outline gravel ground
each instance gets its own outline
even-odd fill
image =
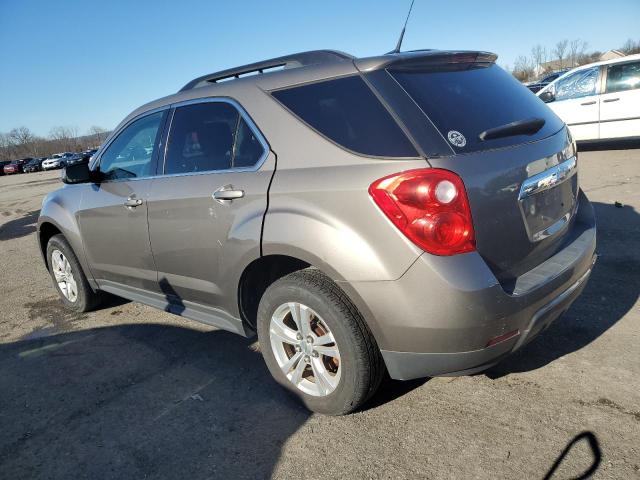
[[[640,315],[638,307],[640,280],[640,149],[590,151],[581,153],[580,182],[594,204],[599,219],[599,261],[584,294],[561,319],[519,353],[485,373],[469,377],[439,378],[404,383],[388,381],[364,411],[339,419],[310,414],[272,382],[254,343],[245,339],[140,305],[114,299],[103,309],[87,314],[70,314],[61,308],[41,259],[33,232],[43,194],[58,187],[59,171],[0,177],[0,246],[2,294],[0,298],[0,478],[337,478],[543,478],[566,446],[577,439],[553,478],[568,478],[588,469],[595,457],[587,439],[596,440],[602,453],[594,478],[640,478]]]

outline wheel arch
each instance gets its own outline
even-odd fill
[[[313,255],[306,255],[295,256],[280,254],[272,254],[259,257],[246,266],[238,283],[238,306],[241,318],[246,327],[251,331],[256,331],[256,323],[258,306],[263,294],[269,286],[277,280],[291,273],[308,268],[315,268],[324,274],[342,290],[346,298],[351,302],[361,315],[374,337],[379,343],[381,332],[373,315],[362,298],[358,294],[355,289],[335,272],[327,271],[313,261]]]

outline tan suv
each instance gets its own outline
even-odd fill
[[[564,312],[582,291],[595,259],[595,221],[591,205],[578,186],[576,149],[563,122],[541,101],[495,64],[495,55],[482,52],[417,51],[359,59],[334,51],[315,51],[270,60],[197,78],[177,93],[138,108],[121,123],[89,163],[67,166],[62,176],[66,185],[45,198],[37,227],[43,255],[64,305],[79,312],[96,307],[104,291],[247,336],[257,333],[264,358],[274,378],[319,413],[342,414],[360,407],[377,389],[385,370],[395,379],[467,373],[487,368],[522,346]]]

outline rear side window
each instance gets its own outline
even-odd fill
[[[611,93],[640,88],[640,62],[613,65],[608,68],[606,87],[607,93]]]
[[[175,174],[225,170],[237,168],[247,168],[255,166],[262,157],[265,150],[262,144],[234,106],[226,102],[205,102],[176,108],[171,124],[164,169],[164,174]]]
[[[272,92],[272,95],[299,118],[328,139],[347,149],[360,154],[385,157],[416,157],[417,153],[410,142],[394,120],[370,89],[358,75],[344,78],[315,83]]]
[[[447,139],[456,152],[462,153],[511,146],[544,138],[557,132],[563,127],[562,121],[538,98],[512,76],[495,64],[482,64],[440,66],[418,70],[393,70],[389,72],[429,118],[445,139]],[[514,122],[533,118],[541,118],[545,120],[544,126],[532,135],[522,134],[483,141],[478,137],[482,132]]]

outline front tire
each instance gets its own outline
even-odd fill
[[[63,235],[59,234],[51,237],[48,242],[46,251],[48,268],[52,278],[54,286],[66,308],[78,312],[86,312],[94,309],[101,303],[102,295],[92,290],[75,254]]]
[[[361,315],[339,287],[317,269],[309,268],[288,275],[276,281],[266,290],[259,304],[257,323],[258,336],[262,353],[269,370],[276,381],[299,397],[307,408],[315,412],[332,415],[343,415],[356,410],[373,395],[379,386],[384,373],[384,366],[378,346]]]

